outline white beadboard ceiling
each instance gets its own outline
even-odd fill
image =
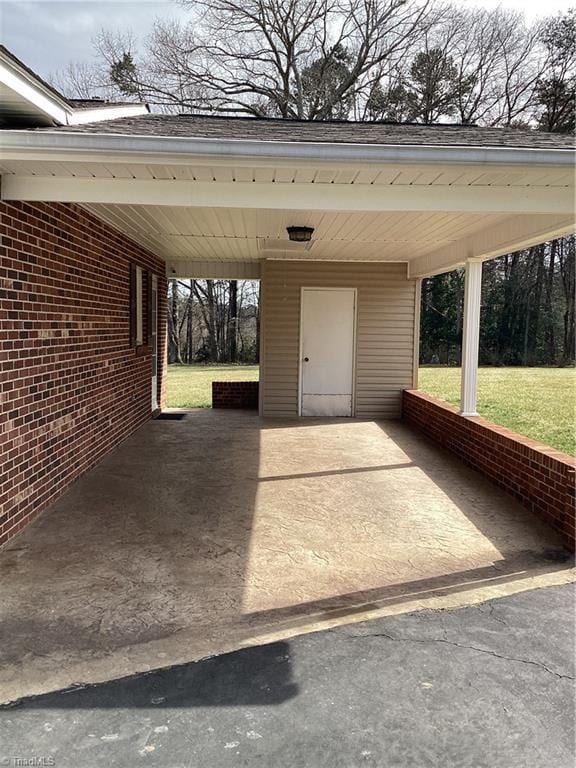
[[[289,184],[293,183],[422,186],[510,186],[565,187],[574,185],[574,173],[563,168],[538,167],[530,168],[484,168],[477,166],[436,167],[432,166],[390,166],[374,165],[344,168],[310,164],[303,166],[253,164],[249,165],[205,164],[192,165],[181,163],[174,165],[116,162],[64,162],[37,160],[5,160],[0,163],[0,173],[8,175],[77,178],[210,181],[223,182],[233,181],[242,182]]]
[[[215,273],[230,265],[232,273],[244,264],[251,275],[263,258],[340,261],[385,261],[408,262],[410,275],[419,276],[452,269],[470,257],[490,258],[573,230],[574,173],[565,166],[456,164],[349,164],[317,160],[306,165],[284,160],[275,161],[181,158],[177,164],[154,159],[99,155],[92,158],[59,155],[55,160],[45,160],[42,154],[30,152],[26,159],[6,157],[0,162],[3,200],[77,201],[92,213],[163,258],[170,272],[194,277],[195,265],[209,273],[209,264],[218,264]],[[312,247],[296,248],[288,242],[286,228],[293,224],[314,227]]]
[[[178,207],[135,205],[84,204],[88,210],[167,260],[256,261],[265,257],[315,260],[406,261],[442,247],[505,219],[503,215],[488,214],[331,212],[292,210],[283,211],[262,209]],[[294,248],[287,238],[286,228],[293,225],[314,227],[312,247]]]

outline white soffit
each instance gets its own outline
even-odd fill
[[[324,261],[409,261],[412,277],[455,268],[471,255],[491,257],[518,243],[519,247],[548,239],[552,233],[571,227],[571,219],[555,215],[508,216],[500,214],[417,212],[351,212],[257,209],[114,205],[84,205],[87,210],[157,254],[167,262],[256,262],[264,258]],[[300,248],[288,240],[286,228],[291,225],[314,227],[312,243]]]
[[[45,150],[38,151],[33,148],[15,151],[8,147],[4,137],[11,131],[3,131],[0,135],[1,162],[0,173],[7,176],[71,179],[91,179],[131,181],[171,181],[176,182],[268,184],[289,185],[295,184],[372,186],[501,187],[574,188],[574,169],[571,164],[532,165],[528,163],[515,165],[503,164],[496,165],[472,163],[385,161],[376,162],[328,161],[321,152],[314,160],[304,162],[291,161],[281,157],[265,159],[237,157],[233,162],[226,156],[216,159],[212,157],[188,156],[179,159],[159,156],[146,158],[136,155],[130,158],[93,153],[90,159],[76,157],[76,153],[63,154]],[[28,135],[42,135],[28,131]]]
[[[482,149],[474,148],[291,144],[266,142],[152,139],[73,133],[3,131],[2,136],[2,199],[77,202],[168,261],[255,262],[265,257],[358,261],[408,261],[414,277],[454,268],[471,256],[487,258],[564,234],[574,228],[574,152],[567,150]],[[295,251],[286,239],[286,225],[311,225],[316,229],[310,250]]]

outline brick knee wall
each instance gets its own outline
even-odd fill
[[[259,382],[255,381],[234,382],[230,381],[214,381],[212,384],[212,408],[221,408],[258,409],[259,387]]]
[[[111,449],[151,417],[151,356],[148,347],[133,348],[130,344],[130,263],[158,276],[158,354],[159,402],[163,402],[164,334],[166,283],[165,263],[76,205],[14,202],[0,204],[0,526],[0,546],[18,532],[84,472],[99,461]]]
[[[479,417],[462,417],[456,408],[419,391],[408,390],[403,392],[403,418],[446,448],[455,452],[460,459],[486,476],[531,511],[546,520],[561,536],[568,548],[575,550],[575,473],[576,461],[568,455],[547,447]]]

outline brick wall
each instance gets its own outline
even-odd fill
[[[258,408],[259,382],[255,381],[236,382],[226,381],[214,381],[212,384],[212,408],[231,408],[254,409]]]
[[[575,546],[575,471],[576,461],[568,455],[547,447],[479,417],[461,417],[456,408],[421,392],[412,390],[403,392],[403,418],[445,447],[455,452],[461,460],[482,473],[515,498],[531,511],[543,518],[559,533],[568,547],[573,550]]]
[[[0,546],[27,524],[78,477],[151,416],[151,359],[148,347],[130,347],[130,262],[158,275],[159,325],[159,399],[164,400],[163,378],[165,298],[166,292],[164,263],[74,204],[0,203],[0,539]]]

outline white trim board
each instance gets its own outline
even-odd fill
[[[467,259],[476,258],[487,260],[575,232],[576,226],[574,215],[570,216],[543,216],[541,222],[535,222],[533,217],[525,216],[512,217],[500,223],[482,230],[441,248],[418,257],[408,262],[409,278],[425,277],[450,271],[464,265]]]
[[[166,266],[166,278],[200,279],[257,280],[261,279],[261,261],[193,261],[179,260],[181,261],[167,261]]]
[[[421,186],[368,186],[300,183],[282,185],[274,183],[218,182],[154,179],[122,179],[33,177],[6,174],[2,178],[1,200],[84,203],[137,204],[167,206],[318,210],[327,211],[402,211],[543,214],[574,216],[574,189],[567,187],[537,187]]]
[[[20,103],[29,105],[21,112],[32,123],[68,125],[72,126],[120,118],[137,116],[149,113],[149,109],[146,104],[138,103],[117,105],[95,102],[93,108],[84,108],[76,107],[67,99],[49,86],[9,55],[0,50],[0,81],[16,98]],[[10,132],[16,135],[26,132],[15,130]]]

